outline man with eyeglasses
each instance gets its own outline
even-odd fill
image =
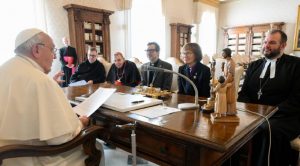
[[[101,83],[105,82],[106,77],[104,65],[100,62],[97,59],[97,49],[94,47],[89,47],[88,51],[87,60],[79,65],[77,70],[76,71],[71,77],[71,83],[73,83],[78,81],[85,80],[88,84],[92,84]]]
[[[0,66],[0,76],[2,80],[0,88],[0,147],[7,145],[14,144],[43,145],[56,145],[64,143],[76,137],[83,127],[88,125],[89,119],[85,116],[77,117],[59,85],[52,79],[47,76],[51,69],[52,63],[56,57],[55,53],[56,49],[51,37],[39,29],[32,28],[21,31],[17,36],[15,43],[15,56]],[[68,165],[85,165],[83,160],[87,157],[80,146],[73,150],[60,155],[45,157],[25,157],[9,159],[3,161],[2,165],[16,165],[20,166],[29,165],[64,165],[68,162]]]
[[[170,90],[171,88],[173,75],[170,73],[161,72],[153,71],[142,71],[142,85],[147,86],[155,87],[157,88],[161,88],[161,90]],[[147,66],[150,66],[172,70],[172,65],[166,62],[159,59],[159,55],[160,49],[159,45],[155,42],[149,42],[147,45],[147,50],[145,50],[147,54],[147,56],[150,62],[143,64],[141,68],[147,68]]]

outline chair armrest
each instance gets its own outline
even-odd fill
[[[99,165],[101,157],[101,155],[100,151],[96,149],[95,143],[98,132],[99,134],[103,129],[103,128],[99,126],[91,126],[89,127],[84,129],[73,139],[68,142],[58,145],[45,145],[41,146],[33,145],[23,145],[19,144],[13,145],[8,145],[1,147],[0,148],[0,165],[2,164],[2,160],[9,158],[23,157],[42,156],[48,156],[60,154],[60,153],[68,151],[82,144],[84,149],[85,155],[86,153],[89,157],[85,160],[85,164],[89,166],[92,165]]]

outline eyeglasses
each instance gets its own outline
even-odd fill
[[[43,43],[39,43],[37,44],[43,46],[47,48],[54,54],[56,54],[56,53],[58,49],[54,47],[55,48],[52,48],[48,46],[47,46]]]
[[[182,57],[184,55],[185,56],[189,56],[193,54],[193,52],[181,52]]]
[[[147,53],[152,53],[156,51],[156,49],[149,49],[145,50]]]
[[[87,55],[93,58],[97,57],[97,55],[89,54]]]

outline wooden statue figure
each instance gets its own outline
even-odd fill
[[[226,93],[227,101],[227,115],[233,115],[237,114],[236,107],[236,93],[234,76],[235,74],[235,63],[231,57],[231,50],[228,48],[224,48],[223,51],[222,55],[226,60],[224,68],[225,84],[231,83],[233,85],[228,88]]]
[[[219,83],[217,85],[214,91],[216,92],[215,107],[214,119],[215,118],[221,118],[222,116],[226,116],[227,112],[228,112],[227,101],[227,95],[226,93],[228,88],[232,86],[232,84],[230,83],[225,83],[225,79],[224,76],[220,76],[218,80]]]

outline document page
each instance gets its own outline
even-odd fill
[[[170,107],[159,105],[157,106],[155,106],[142,109],[134,111],[132,111],[130,112],[136,114],[149,118],[154,118],[162,116],[176,112],[181,111],[181,110],[176,108]]]
[[[73,87],[76,86],[82,86],[87,84],[88,83],[84,80],[80,80],[82,81],[73,82],[75,83],[71,83],[67,86]]]
[[[73,109],[77,114],[82,116],[83,115],[89,116],[95,112],[112,94],[117,90],[113,88],[102,88],[100,87],[91,95],[82,102],[73,108]]]

